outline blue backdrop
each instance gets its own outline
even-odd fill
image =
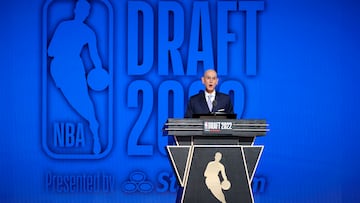
[[[50,70],[52,62],[49,48],[55,32],[61,23],[73,19],[74,4],[73,0],[35,1],[15,0],[1,1],[0,10],[1,34],[0,86],[1,101],[0,148],[1,155],[0,170],[0,197],[2,202],[175,202],[177,186],[176,179],[164,149],[169,140],[160,129],[168,117],[182,118],[188,97],[202,88],[199,80],[205,68],[217,68],[220,80],[219,89],[232,95],[238,118],[251,119],[266,119],[270,126],[270,133],[256,140],[256,144],[265,146],[254,180],[253,187],[255,202],[359,202],[358,184],[360,180],[360,155],[358,151],[360,102],[358,82],[360,49],[360,25],[359,2],[355,0],[309,0],[221,1],[105,1],[97,0],[89,1],[92,9],[85,23],[92,34],[78,36],[76,31],[66,31],[55,50],[63,57],[72,57],[70,63],[80,59],[86,72],[96,66],[89,41],[94,40],[102,66],[110,74],[98,83],[106,81],[106,89],[96,90],[89,88],[89,94],[100,126],[99,134],[102,152],[93,154],[92,149],[92,134],[87,121],[71,103],[57,87]],[[72,93],[76,93],[76,84],[72,81],[73,71],[60,73],[60,80],[68,84]],[[73,55],[71,46],[84,39],[86,47]],[[77,94],[75,100],[87,103]],[[69,60],[62,60],[59,64],[65,66]]]

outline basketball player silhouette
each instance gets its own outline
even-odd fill
[[[219,161],[222,159],[222,155],[219,151],[215,153],[214,161],[209,162],[204,172],[205,180],[205,182],[208,188],[215,197],[222,203],[226,203],[226,200],[223,192],[222,189],[226,189],[226,190],[230,188],[230,182],[228,181],[224,165]],[[223,180],[223,182],[221,182],[219,176],[220,172]]]
[[[90,130],[93,136],[93,153],[98,154],[101,152],[101,146],[99,138],[99,123],[96,117],[95,108],[89,94],[88,86],[86,78],[85,67],[82,61],[81,53],[84,48],[88,48],[91,59],[96,69],[102,69],[102,63],[97,50],[97,45],[96,36],[93,30],[84,22],[87,18],[90,12],[90,4],[85,0],[79,0],[76,4],[74,11],[74,17],[73,19],[61,22],[55,31],[48,48],[48,54],[52,59],[50,67],[50,71],[51,75],[54,80],[56,85],[61,91],[68,102],[84,119],[88,121]]]

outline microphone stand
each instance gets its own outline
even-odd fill
[[[213,100],[212,105],[213,106],[211,114],[214,114],[212,115],[216,116],[216,111],[214,111],[214,110],[217,105],[217,101],[215,100]]]

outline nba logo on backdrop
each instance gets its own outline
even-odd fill
[[[106,1],[94,0],[90,1],[84,0],[64,0],[54,1],[50,0],[44,3],[42,14],[42,116],[42,144],[45,151],[49,156],[59,159],[96,159],[101,158],[108,154],[111,149],[113,140],[113,103],[112,93],[113,89],[113,14],[111,5]]]

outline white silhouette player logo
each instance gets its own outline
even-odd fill
[[[224,196],[223,190],[228,190],[231,188],[231,184],[229,180],[227,178],[224,165],[219,161],[222,159],[222,155],[220,152],[216,152],[214,157],[214,161],[209,162],[204,172],[205,179],[205,183],[213,195],[222,203],[226,203],[225,194]],[[219,177],[219,173],[221,173],[221,177],[223,181],[221,183],[221,179]]]

